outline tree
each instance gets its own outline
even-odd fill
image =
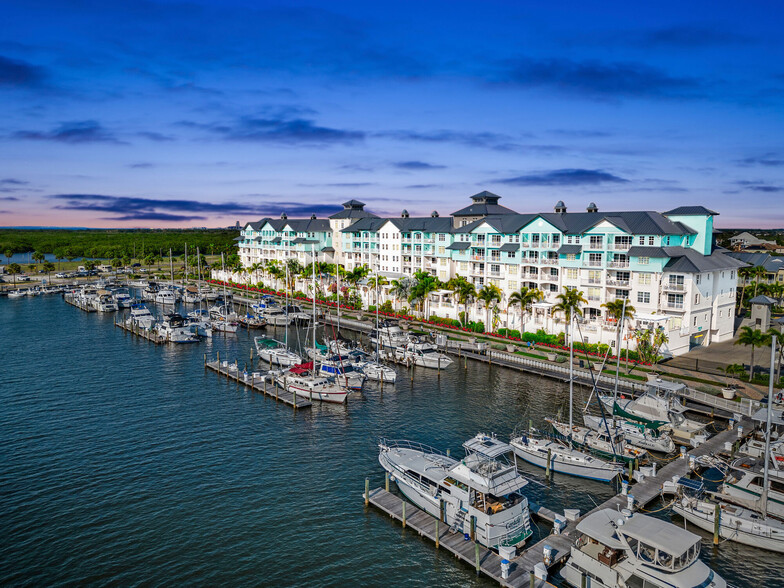
[[[41,263],[45,261],[45,255],[42,253],[38,251],[34,251],[31,256],[32,260],[36,262],[37,263]]]
[[[14,288],[16,287],[15,280],[15,276],[23,271],[21,267],[18,263],[9,263],[7,267],[7,272],[13,276],[13,284]]]
[[[55,270],[55,265],[51,262],[47,261],[43,264],[42,268],[47,274],[47,282],[51,284],[51,275],[50,277],[51,272]]]
[[[540,290],[536,288],[530,288],[523,286],[519,290],[514,292],[510,295],[507,307],[507,311],[510,306],[518,306],[520,309],[520,330],[524,331],[524,323],[523,318],[524,314],[530,313],[533,304],[544,299],[544,293]]]
[[[453,291],[458,305],[462,304],[464,308],[464,319],[462,323],[465,328],[468,322],[468,307],[476,297],[477,293],[474,284],[458,274],[456,276],[448,282],[447,287]]]
[[[122,267],[122,261],[120,258],[116,257],[112,259],[110,263],[113,268],[118,268]]]
[[[641,360],[654,365],[661,360],[660,349],[670,340],[663,329],[659,327],[655,329],[647,328],[635,330],[633,334],[636,342],[636,349]]]
[[[482,288],[476,295],[477,300],[481,301],[485,304],[486,314],[486,320],[485,324],[488,331],[492,331],[490,315],[492,310],[494,316],[499,303],[503,300],[503,294],[499,287],[493,283],[489,283]],[[496,323],[494,319],[492,323]]]
[[[91,260],[88,260],[84,262],[84,266],[87,271],[91,271],[95,269],[96,265],[95,261]]]
[[[746,287],[748,279],[751,275],[752,267],[743,267],[738,270],[738,277],[742,278],[741,291],[741,296],[739,300],[738,307],[738,316],[742,310],[743,306],[743,301]]]
[[[551,313],[563,313],[567,325],[570,325],[572,316],[579,317],[583,315],[580,305],[588,303],[584,297],[583,292],[573,288],[564,287],[564,292],[557,296],[558,302],[551,308]],[[569,337],[573,336],[569,332]]]
[[[757,295],[757,289],[759,284],[759,280],[766,277],[767,273],[766,269],[762,266],[754,266],[751,271],[751,276],[755,278],[754,285],[755,285],[754,294],[755,298]]]
[[[772,339],[775,339],[777,344],[777,360],[775,366],[775,370],[771,366],[771,376],[774,376],[774,370],[775,374],[774,382],[778,383],[781,376],[781,369],[782,359],[784,356],[784,332],[780,331],[773,327],[770,327],[768,331],[764,334],[768,344],[772,344]]]
[[[736,345],[751,346],[750,372],[749,377],[749,381],[753,380],[754,368],[754,351],[756,347],[761,347],[766,344],[765,335],[761,330],[752,328],[748,326],[745,326],[740,329],[738,337],[734,344]]]
[[[414,279],[409,292],[408,299],[412,305],[417,304],[420,308],[420,312],[425,316],[422,318],[427,318],[427,303],[430,293],[438,289],[441,285],[440,281],[434,276],[428,272],[419,270],[414,275]]]
[[[53,254],[55,258],[58,263],[58,270],[61,269],[61,261],[66,258],[65,257],[65,253],[63,249],[64,248],[56,248],[53,250]]]
[[[379,294],[378,290],[380,287],[390,284],[386,277],[379,275],[377,275],[369,279],[368,285],[372,290],[374,294],[374,301],[375,305],[379,305]]]
[[[4,254],[7,260],[7,265],[10,266],[11,264],[11,259],[13,256],[14,252],[10,249],[5,249]]]
[[[392,280],[391,285],[390,295],[392,295],[396,301],[407,300],[410,294],[412,285],[410,278],[406,277]]]

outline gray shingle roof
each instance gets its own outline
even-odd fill
[[[404,217],[382,219],[375,217],[360,219],[341,232],[348,233],[364,231],[378,231],[387,221],[391,223],[402,232],[420,231],[434,233],[452,233],[452,219],[447,217],[416,217],[402,218]]]
[[[499,196],[488,191],[483,191],[470,197],[474,202],[466,207],[452,213],[451,216],[503,215],[508,214],[518,214],[514,211],[498,204]]]
[[[719,213],[708,209],[702,206],[681,206],[662,214],[666,215],[697,216],[705,216],[718,215]]]
[[[559,255],[574,254],[580,254],[582,250],[582,245],[565,244],[559,248],[557,252]]]
[[[629,257],[638,257],[661,258],[669,257],[662,247],[655,247],[633,246],[628,251]]]
[[[695,250],[681,247],[664,247],[664,251],[671,259],[665,266],[665,270],[669,271],[686,272],[697,272],[712,271],[726,269],[734,269],[744,266],[742,262],[720,251],[714,251],[709,256],[704,256]]]
[[[509,252],[515,252],[519,250],[520,248],[520,244],[518,243],[505,243],[500,247],[500,251]]]
[[[749,300],[750,304],[776,305],[776,300],[770,297],[763,295],[759,295]]]
[[[465,250],[469,248],[470,246],[470,242],[455,242],[446,247],[446,249],[453,250]]]

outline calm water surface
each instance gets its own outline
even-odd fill
[[[453,366],[438,376],[434,370],[417,369],[413,378],[401,368],[396,387],[368,385],[344,407],[320,405],[299,412],[203,370],[203,353],[246,361],[253,343],[246,331],[189,346],[155,346],[113,327],[114,315],[85,314],[56,297],[0,301],[4,370],[0,385],[0,581],[4,585],[100,584],[319,585],[495,586],[491,581],[476,578],[472,570],[372,509],[364,510],[361,496],[365,477],[382,486],[384,474],[377,461],[378,437],[409,438],[457,452],[462,442],[480,430],[507,438],[516,426],[567,410],[568,389],[564,384],[474,362]],[[738,586],[783,586],[780,571],[784,558],[726,542],[716,553],[705,541],[702,556],[726,578]],[[529,497],[558,510],[566,506],[589,509],[614,493],[609,486],[558,476],[551,488],[541,484],[542,470],[521,468],[530,473]],[[578,399],[589,391],[578,388]]]

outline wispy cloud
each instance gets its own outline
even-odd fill
[[[734,32],[702,26],[691,26],[685,25],[656,29],[637,36],[635,43],[646,47],[668,47],[688,49],[695,48],[733,45],[750,43],[754,39]]]
[[[318,125],[312,119],[299,118],[273,117],[265,118],[243,117],[228,123],[221,123],[205,124],[188,121],[180,122],[183,126],[205,130],[218,135],[227,140],[239,141],[308,145],[320,145],[340,143],[355,143],[363,140],[367,134],[361,131],[334,128]]]
[[[413,185],[408,185],[404,187],[407,189],[416,189],[414,190],[423,189],[431,189],[443,187],[443,185],[441,184],[411,184]]]
[[[18,139],[61,142],[73,144],[92,143],[126,144],[117,138],[115,134],[106,129],[98,122],[94,120],[85,120],[83,121],[76,121],[64,122],[51,131],[35,131],[27,130],[15,132],[12,136]]]
[[[45,70],[39,66],[35,66],[26,62],[0,56],[0,86],[21,88],[28,87],[36,87],[42,84],[46,77]]]
[[[471,132],[448,130],[420,131],[408,130],[391,130],[374,133],[374,136],[402,141],[430,143],[447,143],[460,144],[473,147],[487,148],[500,151],[509,151],[520,149],[521,145],[513,137],[503,134],[488,132]]]
[[[126,168],[127,167],[133,169],[146,169],[156,167],[156,165],[152,163],[148,162],[137,162],[139,163],[135,163],[127,164]]]
[[[601,170],[577,169],[561,169],[507,178],[493,181],[496,183],[520,186],[567,186],[596,185],[608,183],[624,183],[628,180]]]
[[[231,202],[213,203],[193,200],[169,199],[161,199],[93,194],[54,194],[48,198],[64,203],[55,205],[55,209],[89,211],[107,215],[103,220],[130,221],[140,220],[176,222],[207,219],[211,216],[221,216],[249,214],[262,216],[275,215],[285,212],[291,216],[338,212],[342,208],[336,205],[316,204],[293,204],[285,202],[269,202],[254,204]]]
[[[424,170],[429,170],[444,169],[448,166],[443,165],[427,163],[422,161],[413,160],[411,161],[407,161],[397,162],[393,163],[393,166],[400,169],[415,171]]]
[[[772,185],[762,181],[752,180],[740,180],[735,182],[737,185],[741,186],[745,189],[765,193],[777,193],[784,192],[784,186]]]
[[[157,142],[166,142],[173,141],[174,137],[157,132],[151,131],[141,131],[136,133],[136,135],[142,138]]]
[[[644,98],[677,99],[702,97],[704,93],[704,83],[696,78],[674,76],[661,69],[638,62],[605,62],[596,60],[584,61],[557,58],[549,59],[534,59],[524,58],[508,62],[503,73],[499,77],[497,81],[505,84],[528,88],[545,87],[572,95],[577,94],[595,98]]]
[[[15,197],[0,197],[0,201],[19,201],[19,198]]]
[[[784,166],[784,159],[774,153],[768,153],[763,155],[748,157],[738,160],[738,164],[746,166],[752,166],[757,165],[769,167],[779,167]]]

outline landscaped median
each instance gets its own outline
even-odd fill
[[[505,334],[482,332],[476,332],[468,328],[460,326],[452,319],[447,319],[449,323],[418,318],[413,315],[378,311],[379,316],[406,321],[414,328],[423,328],[447,334],[449,340],[486,342],[493,350],[529,357],[537,360],[562,363],[568,361],[569,349],[568,345],[532,340]],[[622,355],[621,362],[620,378],[632,382],[646,381],[649,373],[654,372],[669,378],[697,385],[697,390],[719,396],[726,383],[713,381],[683,373],[668,371],[666,365],[656,365],[633,359],[626,360]],[[584,367],[599,367],[605,360],[605,354],[590,350],[591,344],[583,347],[582,343],[575,343],[574,357],[576,366],[582,361]],[[225,287],[254,295],[269,295],[281,298],[286,296],[285,291],[227,282]],[[377,313],[359,309],[352,305],[340,304],[340,309],[361,319],[374,319]],[[614,376],[616,371],[617,356],[608,355],[602,374]],[[289,295],[289,299],[312,305],[314,299],[301,295]],[[316,300],[316,304],[331,309],[338,309],[338,302],[323,300]],[[216,286],[224,286],[223,281],[210,279],[206,282]],[[544,333],[548,338],[556,336]]]

